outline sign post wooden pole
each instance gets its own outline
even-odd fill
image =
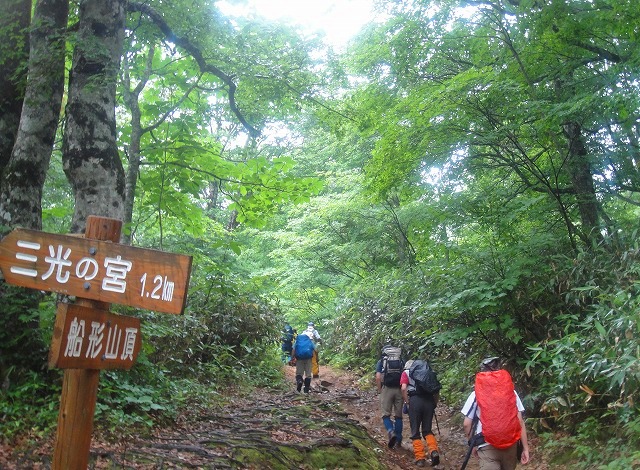
[[[115,303],[178,315],[184,310],[192,260],[189,256],[119,245],[122,221],[89,215],[84,238],[17,228],[0,241],[0,270],[6,282],[28,288],[54,292],[78,298],[74,304],[59,304],[49,357],[49,367],[65,368],[58,423],[57,436],[52,465],[52,470],[85,470],[88,464],[100,369],[130,369],[134,363],[141,346],[140,319],[109,313],[110,304]]]
[[[65,369],[64,374],[56,441],[52,466],[52,470],[87,470],[93,427],[93,420],[96,404],[100,370],[91,369]],[[118,220],[90,216],[87,221],[85,238],[110,241],[116,243],[120,241],[122,222]],[[108,310],[110,304],[78,298],[77,304],[100,310]]]

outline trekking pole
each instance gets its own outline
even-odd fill
[[[472,421],[469,443],[469,448],[466,455],[460,470],[465,470],[465,469],[472,454],[474,446],[484,441],[480,439],[481,434],[476,434],[479,418],[478,414],[476,412]],[[476,405],[475,399],[472,407]]]
[[[439,436],[441,436],[441,434],[438,421],[436,412],[435,411],[434,409],[434,416]]]
[[[460,470],[465,470],[471,456],[473,449],[473,445],[470,443],[467,453],[463,462]]]

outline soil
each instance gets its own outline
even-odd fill
[[[361,378],[342,370],[337,370],[330,367],[320,365],[320,378],[312,382],[312,392],[319,393],[320,398],[324,400],[337,401],[345,412],[362,426],[378,445],[380,461],[389,469],[417,469],[411,442],[408,438],[410,433],[408,419],[405,418],[402,447],[391,449],[386,446],[388,438],[381,419],[379,404],[379,397],[373,384],[373,378],[369,385],[361,386]],[[462,425],[463,420],[459,410],[444,403],[438,403],[433,428],[439,447],[440,463],[435,469],[460,470],[468,449],[467,441],[464,435]],[[543,458],[535,449],[539,439],[529,431],[530,455],[530,462],[525,466],[518,467],[529,470],[547,470],[551,468]],[[475,470],[479,468],[476,456],[470,456],[466,469]],[[294,368],[288,367],[286,373],[293,385],[295,381]]]
[[[372,383],[350,373],[327,366],[320,366],[320,377],[313,380],[311,392],[307,394],[295,392],[294,368],[285,366],[287,386],[280,390],[264,390],[245,396],[233,396],[225,410],[193,410],[179,419],[178,423],[170,428],[156,429],[151,436],[121,434],[116,440],[93,435],[89,469],[180,469],[185,468],[298,469],[350,469],[354,468],[407,469],[417,468],[413,457],[407,418],[401,448],[389,449],[379,410],[379,398]],[[436,469],[460,469],[468,447],[462,432],[462,418],[458,410],[441,403],[437,407],[434,432],[439,444],[440,462]],[[32,438],[15,447],[0,446],[0,469],[50,469],[53,439],[41,440]],[[536,437],[531,435],[532,461],[525,467],[529,470],[546,470],[550,467],[535,453]],[[472,456],[466,469],[478,470],[477,460]]]

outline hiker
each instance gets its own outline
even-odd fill
[[[426,467],[426,459],[428,454],[432,466],[438,465],[440,461],[438,444],[432,430],[432,424],[439,397],[439,391],[441,387],[434,372],[426,360],[409,360],[405,365],[400,381],[403,399],[408,408],[409,419],[415,462],[418,467]],[[426,441],[426,453],[422,438]]]
[[[289,323],[287,322],[284,327],[281,337],[282,361],[285,364],[291,361],[292,352],[295,330],[291,327]]]
[[[402,410],[403,400],[402,393],[400,387],[400,379],[404,367],[404,363],[401,358],[401,349],[389,344],[383,347],[381,356],[376,365],[376,369],[375,378],[377,391],[380,396],[380,406],[382,414],[382,420],[386,431],[388,435],[388,447],[393,448],[394,446],[401,447],[403,424]],[[392,422],[391,417],[393,413],[394,421]]]
[[[296,388],[299,393],[304,386],[304,393],[309,393],[310,391],[312,370],[312,360],[315,349],[315,344],[309,335],[304,332],[304,333],[297,335],[292,350],[292,360],[295,361],[296,371]]]
[[[474,391],[470,394],[461,410],[464,416],[464,430],[469,440],[470,448],[467,458],[472,453],[478,457],[481,470],[515,470],[518,460],[523,464],[529,463],[529,450],[527,434],[523,417],[524,407],[514,387],[510,374],[501,367],[501,360],[497,357],[492,357],[482,360],[480,371],[476,376]]]
[[[307,329],[303,333],[311,338],[315,345],[317,343],[322,343],[322,340],[317,330],[316,330],[313,322],[308,322]],[[319,363],[318,350],[316,346],[312,359],[312,372],[313,378],[319,378]]]

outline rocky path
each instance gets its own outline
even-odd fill
[[[357,377],[347,372],[321,366],[319,379],[314,380],[312,387],[312,395],[323,401],[337,402],[347,414],[365,428],[376,444],[380,461],[389,469],[416,469],[412,448],[408,437],[410,433],[408,419],[405,419],[403,436],[404,440],[401,449],[388,449],[386,445],[387,437],[381,419],[379,408],[379,398],[373,385],[373,373],[371,379],[371,386],[358,386],[362,381]],[[459,470],[468,449],[462,428],[462,416],[457,409],[442,403],[437,406],[433,430],[439,445],[441,461],[436,469]],[[527,466],[518,467],[529,470],[547,470],[551,468],[535,451],[537,440],[535,436],[530,435],[532,455],[532,460]],[[476,458],[471,456],[466,469],[475,470],[479,468]],[[286,373],[293,386],[295,374],[293,368],[288,368]]]
[[[229,397],[229,404],[222,409],[195,409],[180,418],[175,426],[155,430],[153,434],[144,436],[124,431],[114,439],[105,439],[95,435],[92,441],[90,469],[141,469],[148,470],[171,469],[345,469],[416,469],[410,442],[408,420],[406,421],[402,448],[388,449],[379,411],[378,395],[372,385],[359,386],[363,381],[348,372],[321,366],[319,379],[313,381],[311,394],[295,392],[294,368],[286,366],[287,383],[283,388]],[[437,423],[433,426],[440,446],[441,462],[437,469],[459,469],[466,451],[459,412],[442,404],[437,407]],[[0,469],[14,470],[29,469],[49,469],[53,443],[50,439],[45,441],[32,440],[17,448],[0,447]],[[534,450],[533,463],[527,466],[527,470],[545,470],[550,468],[537,460]],[[474,470],[479,467],[473,457],[466,468]]]
[[[359,378],[343,371],[321,366],[320,377],[312,387],[314,392],[323,400],[336,400],[350,417],[358,422],[376,442],[377,450],[380,460],[388,469],[409,469],[416,468],[411,443],[408,437],[410,433],[408,420],[405,416],[402,448],[388,449],[387,444],[387,437],[382,422],[379,409],[379,399],[374,386],[358,388]],[[456,417],[456,411],[440,403],[436,411],[437,425],[434,421],[433,429],[439,444],[441,461],[436,468],[441,469],[460,469],[464,457],[467,449],[461,426],[462,419]],[[477,462],[471,459],[466,469],[473,470],[478,468]],[[286,371],[293,381],[293,371]]]

